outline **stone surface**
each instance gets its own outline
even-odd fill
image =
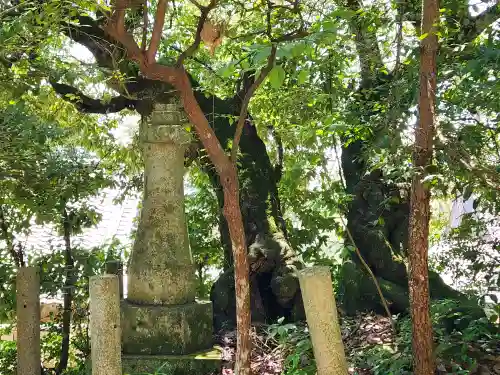
[[[183,181],[185,148],[190,139],[185,127],[183,112],[179,110],[179,104],[174,102],[165,105],[157,104],[151,116],[141,123],[141,137],[145,167],[145,184],[143,206],[128,270],[128,299],[135,304],[154,305],[173,305],[194,302],[196,291],[196,279],[189,244],[184,205],[184,190]]]
[[[119,260],[114,260],[106,262],[106,273],[108,274],[115,275],[118,277],[119,283],[119,296],[121,300],[123,297],[123,263]]]
[[[117,275],[103,275],[101,276],[94,276],[90,278],[90,322],[91,344],[92,375],[121,375],[122,371],[121,358],[121,337],[120,314],[119,289],[119,280]]]
[[[141,122],[140,135],[143,146],[143,155],[145,166],[145,184],[142,211],[128,268],[128,295],[121,305],[122,346],[123,355],[122,360],[124,373],[133,374],[159,373],[171,375],[206,375],[218,373],[221,365],[221,355],[207,352],[213,345],[213,320],[212,303],[195,301],[197,283],[189,243],[184,204],[184,154],[186,145],[190,142],[190,137],[185,129],[186,121],[180,103],[173,100],[166,104],[156,104],[151,115]],[[191,355],[201,351],[207,351],[198,355]]]
[[[317,366],[317,375],[347,375],[348,371],[338,318],[332,284],[331,276],[329,267],[311,267],[298,272],[300,285],[303,298],[307,321],[313,346],[313,350]]]
[[[212,305],[208,302],[195,302],[183,305],[169,306],[153,306],[134,305],[127,301],[123,301],[121,310],[122,314],[122,336],[123,352],[127,354],[154,354],[177,355],[205,350],[212,346]]]
[[[221,351],[216,348],[194,354],[179,356],[171,356],[159,355],[155,356],[123,355],[123,373],[131,375],[142,374],[153,374],[157,373],[169,375],[216,375],[220,374],[222,364],[221,359]]]
[[[39,299],[40,281],[37,268],[33,267],[25,267],[18,270],[16,281],[17,315],[17,373],[21,375],[40,375],[41,371],[40,332],[40,303]]]

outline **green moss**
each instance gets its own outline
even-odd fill
[[[212,349],[207,351],[185,356],[132,356],[128,355],[122,357],[122,363],[123,373],[129,375],[159,374],[166,375],[214,375],[220,373],[221,365],[221,353],[219,349]]]
[[[385,313],[379,294],[372,278],[356,264],[352,262],[346,262],[341,269],[339,288],[339,299],[345,312],[351,316],[361,311],[373,311],[381,313]],[[383,279],[377,278],[385,298],[393,311],[404,311],[409,307],[408,294],[407,289],[399,285]]]
[[[123,352],[129,354],[151,354],[180,355],[196,352],[208,348],[212,345],[212,309],[210,303],[193,303],[175,306],[143,306],[129,304],[125,302],[122,306],[122,338]]]
[[[222,362],[221,350],[217,346],[208,350],[188,355],[180,356],[159,355],[155,356],[137,355],[122,355],[122,373],[126,375],[145,375],[149,374],[162,375],[211,375],[220,374]],[[91,362],[90,357],[86,362],[86,375],[92,375]]]

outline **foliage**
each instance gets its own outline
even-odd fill
[[[224,23],[223,43],[210,53],[207,42],[184,62],[198,92],[206,97],[211,126],[222,118],[228,120],[226,132],[238,121],[234,114],[244,87],[265,64],[271,50],[271,38],[278,45],[276,64],[250,104],[250,114],[278,176],[276,184],[287,227],[288,240],[306,263],[334,265],[334,283],[340,283],[338,268],[352,252],[344,246],[344,217],[349,221],[351,203],[355,198],[352,187],[372,171],[380,171],[381,184],[394,185],[404,193],[412,176],[409,133],[414,125],[418,92],[418,46],[420,39],[420,2],[327,2],[319,0],[248,2],[223,1],[210,14],[210,20]],[[43,293],[59,297],[65,282],[64,247],[48,245],[45,254],[36,254],[23,246],[25,236],[31,232],[35,223],[54,227],[60,238],[64,228],[63,209],[71,218],[71,236],[100,221],[99,213],[88,201],[105,187],[118,187],[124,194],[141,189],[143,180],[138,138],[128,145],[120,146],[113,132],[140,100],[155,98],[157,86],[139,76],[137,64],[128,61],[120,47],[103,39],[99,25],[109,8],[101,1],[79,0],[71,1],[4,1],[0,6],[0,193],[0,240],[0,321],[13,321],[15,270],[22,262],[41,265]],[[500,173],[499,93],[499,46],[498,5],[485,10],[453,0],[441,4],[440,43],[437,93],[439,122],[435,139],[436,154],[426,180],[436,201],[450,201],[460,194],[475,192],[478,215],[465,218],[459,228],[447,231],[448,224],[441,220],[432,241],[438,249],[432,265],[439,273],[447,273],[474,299],[488,298],[491,320],[498,316],[498,239],[483,236],[485,229],[498,226]],[[216,271],[229,266],[220,236],[221,212],[211,181],[199,162],[189,168],[186,208],[191,248],[199,282],[198,297],[207,297]],[[73,246],[76,307],[82,310],[74,318],[73,350],[88,351],[86,277],[102,270],[104,260],[127,253],[112,243],[108,249],[85,249]],[[158,54],[159,61],[169,65],[192,43],[200,12],[194,1],[170,2]],[[363,352],[359,359],[384,374],[409,372],[409,319],[400,317],[396,352],[380,347]],[[306,332],[300,326],[271,326],[271,338],[290,351],[286,371],[297,375],[314,364]],[[437,340],[459,348],[481,338],[483,322],[475,322],[460,333],[436,332]],[[381,233],[386,224],[380,212],[400,203],[384,197],[374,213],[365,211],[373,228]],[[141,10],[127,17],[128,26],[139,36],[143,29]],[[57,357],[59,321],[45,346]],[[267,183],[260,174],[252,170],[240,173],[245,178]],[[129,104],[112,116],[114,99],[126,99]],[[2,343],[3,358],[12,357],[10,344]],[[221,99],[226,100],[228,113],[216,113]],[[456,365],[465,368],[468,360],[455,353]],[[362,166],[358,175],[344,166],[349,164]],[[149,19],[153,18],[157,2],[149,2]],[[433,318],[436,323],[445,313],[436,311]],[[57,83],[74,89],[63,93]],[[353,145],[361,145],[354,154],[347,153]],[[273,27],[268,36],[267,14]],[[391,255],[404,261],[404,254]]]
[[[71,368],[63,374],[79,374],[78,368],[83,369],[85,362],[90,354],[90,340],[88,328],[89,318],[89,296],[88,281],[90,277],[104,272],[106,260],[120,259],[122,250],[117,242],[101,248],[87,249],[74,249],[76,283],[74,289],[72,310],[73,314],[70,358]],[[54,248],[51,253],[36,255],[32,262],[40,266],[41,280],[41,295],[51,298],[60,297],[64,284],[64,262],[62,261],[64,248]],[[61,345],[61,314],[54,316],[51,322],[42,325],[42,359],[44,363],[56,364],[60,357]],[[15,368],[16,354],[16,347],[15,342],[7,341],[0,341],[3,349],[0,353],[0,363],[5,371]],[[15,301],[15,294],[7,296]],[[3,311],[10,311],[14,307],[10,306]],[[10,319],[15,320],[10,314]]]
[[[267,340],[273,341],[277,344],[277,348],[279,348],[285,352],[284,373],[288,375],[308,375],[317,373],[312,350],[312,344],[306,327],[302,325],[292,324],[284,324],[282,319],[279,322],[268,327],[268,335]]]
[[[481,299],[483,303],[485,299],[498,305],[498,294],[500,290],[500,270],[498,269],[500,249],[498,245],[498,219],[487,210],[489,204],[484,198],[475,201],[475,213],[464,215],[461,219],[460,225],[456,228],[450,229],[439,224],[439,219],[435,220],[436,232],[433,241],[436,247],[435,253],[432,258],[433,267],[440,272],[445,272],[449,274],[454,282],[463,292]]]
[[[26,97],[17,101],[12,101],[0,108],[0,130],[2,138],[7,141],[0,144],[2,178],[0,184],[1,234],[0,232],[2,258],[0,264],[0,272],[2,302],[1,319],[12,322],[15,314],[14,280],[16,268],[28,264],[40,266],[42,296],[60,298],[71,287],[73,315],[70,355],[70,363],[74,366],[82,363],[91,350],[87,329],[88,321],[88,277],[103,271],[105,259],[113,259],[120,256],[118,244],[113,242],[107,249],[80,249],[71,242],[72,237],[99,222],[101,216],[89,201],[103,189],[115,185],[114,169],[110,159],[103,158],[101,152],[105,146],[97,152],[91,152],[83,146],[87,143],[78,141],[82,130],[72,128],[67,125],[78,126],[77,116],[73,124],[64,123],[64,115],[50,119],[41,111],[34,111],[32,98]],[[42,350],[45,362],[57,363],[61,357],[61,316],[57,315],[43,338]],[[24,246],[35,225],[43,225],[47,229],[51,229],[54,242],[36,244],[36,250]],[[5,356],[11,352],[6,349]],[[73,264],[68,263],[69,258]]]
[[[431,315],[434,331],[435,353],[438,360],[439,374],[470,374],[474,372],[478,364],[484,361],[488,355],[493,355],[498,350],[497,345],[499,338],[498,328],[492,327],[486,318],[470,321],[469,325],[462,330],[454,330],[450,332],[446,329],[445,324],[446,320],[467,319],[464,315],[453,311],[458,305],[456,301],[438,301],[431,306]],[[397,375],[412,374],[412,356],[411,343],[412,339],[410,318],[407,316],[398,318],[397,323],[398,334],[393,345],[375,345],[358,352],[351,358],[359,368],[367,368],[372,370],[374,375],[391,374]]]
[[[0,365],[2,369],[2,374],[9,375],[15,375],[16,359],[16,352],[17,354],[16,343],[13,341],[0,341]]]
[[[214,280],[209,274],[215,270],[220,270],[223,266],[223,254],[219,234],[219,220],[217,200],[207,180],[207,176],[199,171],[192,167],[189,175],[190,179],[188,181],[192,184],[192,188],[196,189],[194,193],[187,194],[185,200],[190,246],[199,282],[198,287],[198,298],[208,298],[211,286]]]

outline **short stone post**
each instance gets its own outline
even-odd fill
[[[341,334],[332,284],[331,276],[329,267],[312,267],[299,271],[299,280],[309,329],[313,346],[313,350],[317,365],[317,375],[348,375],[348,369]]]
[[[120,301],[123,297],[123,264],[124,263],[119,260],[113,260],[106,262],[106,274],[116,275],[118,276],[119,286],[119,293]]]
[[[92,375],[122,375],[121,352],[121,337],[120,314],[119,285],[118,277],[115,275],[103,275],[90,277],[90,315],[91,349]]]
[[[18,270],[16,282],[17,314],[17,373],[24,375],[40,375],[41,371],[40,330],[40,301],[39,297],[40,283],[39,273],[36,267],[23,267]]]

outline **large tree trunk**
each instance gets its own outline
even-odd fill
[[[407,257],[408,238],[409,198],[408,189],[387,183],[381,170],[368,171],[365,150],[376,137],[377,133],[388,133],[387,124],[372,123],[380,115],[374,108],[375,103],[388,103],[392,106],[391,87],[398,71],[388,73],[384,68],[375,33],[366,28],[366,23],[361,14],[351,19],[351,29],[356,36],[355,41],[361,68],[361,83],[351,102],[348,115],[352,122],[352,126],[370,127],[370,133],[375,135],[362,141],[357,139],[353,141],[346,136],[343,143],[341,165],[346,185],[346,192],[353,197],[347,208],[347,226],[353,237],[356,246],[377,278],[392,311],[396,313],[407,311],[409,307],[408,276],[405,264],[400,259]],[[339,297],[346,312],[352,314],[365,310],[384,312],[372,280],[354,253],[351,261],[343,266],[342,271]],[[437,273],[430,272],[430,292],[432,298],[462,298],[462,295],[445,284]],[[348,0],[347,7],[356,12],[361,9],[361,3],[356,0]],[[398,110],[405,117],[405,99],[401,96]],[[413,94],[408,95],[410,102]]]
[[[250,270],[251,298],[252,322],[269,322],[283,316],[289,319],[299,319],[304,317],[298,279],[293,274],[294,270],[302,268],[302,264],[287,241],[278,193],[279,168],[274,167],[269,157],[265,144],[258,134],[250,118],[245,124],[240,144],[241,154],[238,160],[238,174],[240,186],[240,205],[243,218],[249,256]],[[211,299],[214,305],[214,321],[216,329],[235,326],[235,313],[234,272],[231,259],[231,243],[225,218],[221,214],[220,219],[221,240],[225,251],[225,261],[226,267],[223,273],[214,284],[211,293]],[[200,105],[209,112],[213,110],[218,115],[213,122],[217,137],[224,147],[228,147],[228,141],[233,138],[235,128],[221,114],[234,114],[238,112],[238,103],[233,100],[200,99]],[[211,164],[207,162],[207,158],[200,158],[203,168],[209,176],[216,193],[221,212],[224,205],[224,197],[219,178]]]
[[[368,173],[365,164],[361,161],[364,157],[363,142],[356,141],[343,148],[341,161],[343,173],[345,177],[347,193],[352,195],[352,201],[348,204],[347,219],[347,226],[351,233],[358,249],[378,280],[392,312],[396,313],[407,311],[409,307],[408,276],[405,264],[400,260],[407,256],[408,241],[409,197],[402,189],[385,181],[382,173],[379,169]],[[346,312],[352,314],[367,310],[384,312],[372,281],[354,253],[351,261],[343,266],[340,288],[340,299]],[[463,295],[445,284],[438,274],[430,271],[430,293],[432,298],[439,299],[447,298],[462,299]]]

